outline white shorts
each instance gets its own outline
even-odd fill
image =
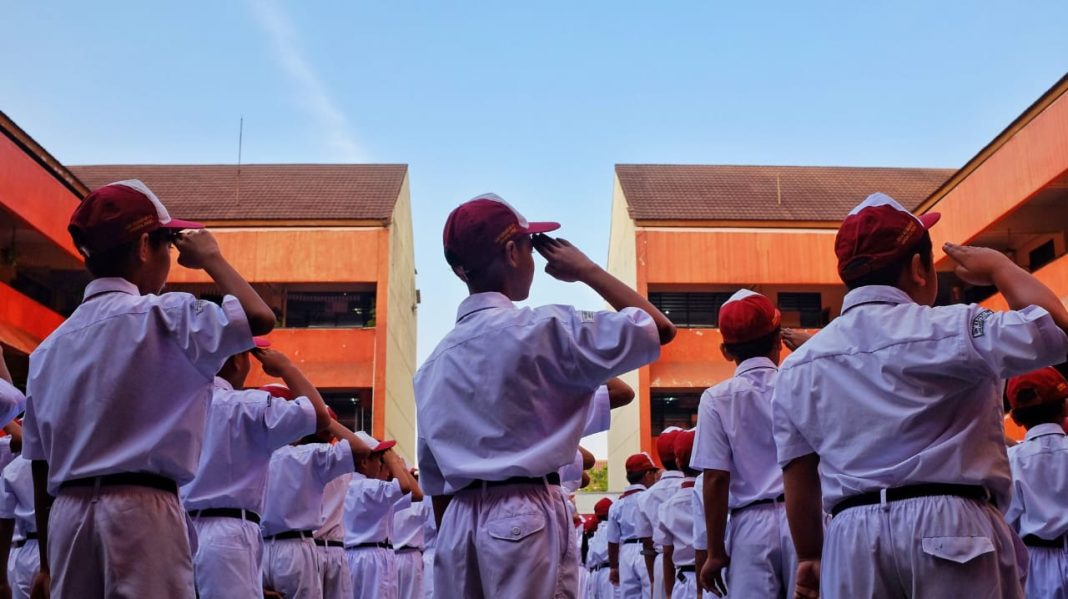
[[[29,599],[32,582],[38,571],[40,566],[39,546],[36,540],[27,540],[21,547],[11,549],[8,564],[8,581],[13,599]]]
[[[263,585],[283,594],[286,599],[321,599],[323,595],[322,586],[322,578],[319,571],[319,558],[317,548],[310,538],[269,540],[264,541],[263,578]]]
[[[345,549],[339,546],[317,546],[324,599],[349,599],[353,598],[352,581],[347,560]]]
[[[192,520],[197,534],[198,548],[193,560],[197,591],[200,599],[261,599],[263,595],[261,568],[263,545],[259,527],[256,523],[242,519],[226,517],[199,517]]]
[[[379,547],[368,547],[364,548],[345,548],[352,583],[353,597],[360,599],[397,599],[397,565],[394,553],[391,549]]]
[[[728,529],[727,547],[730,560],[725,580],[731,599],[769,599],[793,597],[797,560],[791,537],[784,503],[769,503],[749,507],[731,514]]]

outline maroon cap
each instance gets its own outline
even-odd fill
[[[1047,367],[1010,379],[1007,385],[1007,395],[1011,409],[1034,406],[1048,403],[1063,402],[1068,396],[1068,383],[1058,370],[1052,367]]]
[[[625,463],[625,468],[627,473],[642,473],[651,470],[656,470],[658,469],[649,455],[645,453],[640,453],[629,456]]]
[[[679,468],[690,468],[690,463],[693,446],[696,434],[694,430],[684,430],[676,434],[674,438],[674,448],[675,458]]]
[[[68,228],[76,246],[83,255],[88,256],[93,252],[106,251],[137,239],[143,234],[162,228],[177,229],[197,229],[205,227],[200,223],[171,218],[161,201],[145,184],[138,180],[126,180],[103,186],[87,196],[73,212]]]
[[[262,349],[271,347],[271,342],[267,337],[263,336],[257,336],[253,338],[255,348]]]
[[[851,211],[840,226],[835,242],[839,276],[845,283],[860,278],[886,267],[908,254],[940,218],[940,213],[927,213],[918,217],[909,212],[892,198],[882,193],[874,193]]]
[[[752,341],[768,335],[779,328],[781,324],[781,313],[766,297],[746,289],[741,289],[719,308],[718,324],[724,343],[731,344]]]
[[[279,384],[268,384],[259,388],[259,390],[268,392],[270,394],[274,397],[285,399],[291,401],[296,399],[296,394],[290,389],[287,386]]]
[[[488,264],[508,241],[520,236],[548,232],[558,229],[560,225],[554,222],[529,222],[509,204],[495,194],[484,194],[462,204],[451,212],[444,227],[443,240],[446,259],[451,266],[463,268],[468,271],[475,270]]]
[[[656,448],[657,454],[662,463],[666,462],[671,463],[675,463],[674,452],[674,438],[684,430],[680,428],[672,426],[664,429],[656,439]]]
[[[607,497],[604,497],[594,504],[594,513],[597,517],[606,518],[613,503],[611,499]]]

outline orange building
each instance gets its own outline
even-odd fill
[[[715,325],[720,304],[742,286],[765,294],[782,309],[785,326],[817,330],[838,314],[845,291],[837,275],[832,241],[839,222],[854,205],[873,191],[884,191],[915,212],[940,211],[945,216],[933,233],[936,247],[949,240],[993,247],[1005,252],[1068,299],[1068,257],[1064,257],[1068,212],[1068,76],[1051,89],[960,170],[821,167],[655,165],[616,165],[608,269],[643,292],[679,326],[679,334],[657,362],[630,375],[630,382],[638,391],[639,401],[617,412],[609,437],[610,490],[620,490],[625,484],[621,463],[629,453],[652,450],[655,437],[667,425],[690,427],[696,424],[696,409],[702,390],[731,376],[734,368],[720,354],[721,339]],[[978,301],[993,308],[1004,308],[1004,301],[990,289],[974,288],[956,279],[942,251],[935,250],[941,285],[940,302]]]

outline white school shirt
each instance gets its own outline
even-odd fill
[[[237,298],[226,296],[220,306],[185,293],[140,295],[136,286],[121,278],[99,278],[88,283],[83,303],[30,355],[26,415],[23,425],[23,453],[27,459],[49,462],[48,492],[55,495],[63,481],[121,473],[150,473],[175,480],[180,485],[189,482],[196,474],[214,377],[229,357],[254,347],[247,319]]]
[[[673,545],[672,559],[676,568],[695,564],[694,521],[697,515],[693,509],[693,487],[679,485],[678,489],[660,507],[657,522],[657,527],[654,531],[653,538],[654,542],[662,546]],[[685,478],[684,482],[694,483],[694,478]]]
[[[611,415],[610,397],[607,385],[601,385],[595,392],[592,399],[592,405],[582,435],[584,437],[607,431],[610,429]]]
[[[404,509],[411,505],[411,495],[402,492],[400,484],[397,480],[387,481],[367,478],[357,472],[349,485],[345,499],[344,522],[345,534],[344,543],[347,548],[364,543],[390,542],[393,529],[393,517],[395,509]]]
[[[628,308],[618,312],[583,312],[569,306],[516,307],[504,294],[492,292],[471,295],[459,305],[456,327],[446,335],[415,375],[419,461],[422,487],[430,495],[453,494],[476,480],[503,480],[515,476],[535,477],[554,472],[572,460],[588,420],[594,391],[608,379],[654,361],[660,353],[659,336],[653,319],[641,309]]]
[[[425,517],[423,529],[424,539],[424,551],[433,551],[436,546],[436,539],[438,531],[436,524],[432,502],[432,497],[429,495],[425,495],[423,501],[424,506],[423,510]]]
[[[653,536],[657,527],[661,505],[671,497],[677,491],[684,480],[683,472],[673,470],[663,472],[659,480],[650,487],[646,492],[640,493],[637,500],[640,508],[640,517],[645,520],[643,527],[649,530],[650,534],[645,536]],[[663,548],[654,541],[654,545],[659,549]]]
[[[180,492],[185,509],[229,508],[244,509],[259,513],[263,508],[263,497],[271,456],[275,450],[315,432],[316,417],[314,407],[307,397],[299,397],[292,401],[276,398],[261,390],[235,390],[228,381],[216,376],[197,474],[191,482],[181,487]]]
[[[586,565],[590,568],[603,564],[608,564],[608,552],[607,521],[601,521],[594,533],[588,541]]]
[[[707,536],[706,517],[704,509],[703,488],[703,473],[697,476],[691,497],[691,504],[694,516],[693,527],[693,542],[695,551],[707,551]]]
[[[737,366],[733,377],[705,391],[699,405],[697,430],[691,460],[691,467],[698,470],[712,469],[730,472],[729,509],[737,509],[758,500],[778,498],[784,491],[782,472],[777,460],[772,421],[772,394],[778,370],[774,362],[764,356],[745,360]]]
[[[348,472],[328,483],[324,489],[322,504],[322,513],[323,523],[321,527],[315,531],[313,538],[337,541],[343,541],[345,532],[343,520],[345,497],[354,473]]]
[[[7,466],[14,458],[17,454],[13,453],[10,448],[11,440],[11,435],[6,435],[0,438],[0,470]]]
[[[15,457],[3,470],[0,476],[0,518],[7,519],[14,519],[18,530],[23,533],[36,531],[34,500],[33,480],[30,461],[20,455]]]
[[[642,516],[638,498],[646,492],[646,488],[640,484],[634,484],[626,486],[623,494],[609,509],[606,534],[609,543],[621,544],[626,540],[651,537],[652,533],[648,521]]]
[[[26,397],[20,390],[4,379],[0,379],[0,427],[5,426],[9,423],[21,412],[25,409]],[[0,360],[4,359],[0,356]]]
[[[396,509],[394,513],[392,540],[395,550],[408,547],[423,550],[424,546],[424,526],[428,504],[422,500],[402,509]]]
[[[1035,426],[1026,432],[1024,441],[1007,449],[1013,478],[1013,490],[1011,506],[1006,514],[1006,519],[1021,536],[1034,535],[1043,539],[1052,540],[1068,533],[1068,438],[1059,424],[1048,423]]]
[[[270,461],[260,533],[265,537],[288,531],[313,531],[323,525],[322,503],[324,488],[331,481],[355,469],[350,445],[346,441],[336,444],[316,443],[283,447],[275,451]]]
[[[809,454],[818,453],[824,505],[827,510],[846,497],[879,489],[924,483],[983,485],[1001,510],[1007,509],[1011,495],[1011,479],[1003,434],[1002,380],[1066,360],[1068,338],[1044,309],[1032,306],[1019,311],[993,312],[976,305],[956,305],[933,308],[915,304],[904,292],[889,286],[864,286],[846,294],[841,315],[782,362],[773,397],[773,418],[779,465]]]

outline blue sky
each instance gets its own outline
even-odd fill
[[[5,2],[0,20],[0,108],[66,164],[107,163],[234,163],[239,119],[244,116],[244,162],[398,162],[409,163],[420,288],[420,360],[448,329],[464,290],[441,259],[440,230],[449,208],[479,192],[496,191],[531,218],[563,221],[563,234],[600,261],[606,260],[613,164],[633,162],[957,167],[964,163],[1064,73],[1068,64],[1068,2],[1060,1],[1008,2],[469,2],[271,2]],[[541,274],[531,300],[599,307],[599,299],[580,286],[558,283]]]

